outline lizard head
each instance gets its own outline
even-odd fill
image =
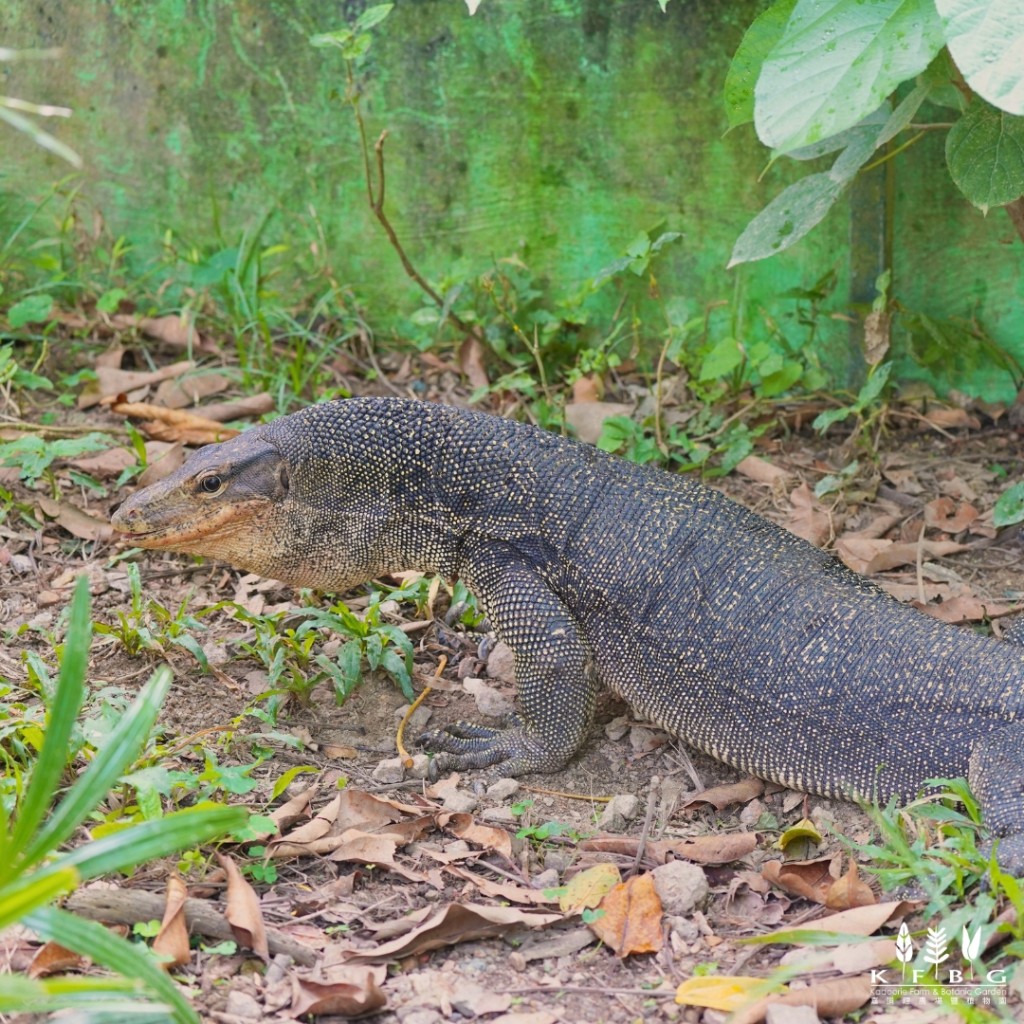
[[[133,494],[115,512],[111,525],[141,547],[210,556],[259,572],[266,572],[279,554],[275,537],[281,536],[287,525],[290,470],[285,456],[256,429],[222,443],[210,445],[194,453],[181,467],[162,480]]]

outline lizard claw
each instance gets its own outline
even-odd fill
[[[428,772],[431,781],[446,772],[488,768],[488,774],[496,778],[520,775],[535,771],[551,771],[563,766],[568,758],[551,752],[538,737],[531,733],[518,716],[512,715],[504,727],[488,727],[460,721],[446,727],[426,732],[418,738],[418,745],[438,755],[431,760]]]

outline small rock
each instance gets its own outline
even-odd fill
[[[553,869],[546,869],[535,876],[531,883],[533,888],[540,890],[557,888],[560,883],[559,873]]]
[[[514,704],[511,697],[501,692],[484,680],[470,677],[463,681],[463,688],[474,697],[477,707],[482,714],[491,717],[502,717],[507,715],[513,710]]]
[[[747,804],[739,814],[739,820],[746,828],[752,828],[760,818],[766,808],[760,799],[754,799]]]
[[[425,730],[427,724],[433,713],[432,709],[422,704],[413,712],[405,726],[405,735],[415,737]],[[409,704],[405,704],[394,711],[393,716],[396,725],[401,722],[409,708]]]
[[[419,779],[426,779],[429,771],[430,757],[424,753],[412,754],[412,759],[413,763],[411,767],[405,769],[407,777]]]
[[[670,915],[666,915],[666,921],[673,935],[677,936],[683,942],[689,944],[695,942],[699,936],[699,930],[690,918],[684,916]]]
[[[233,990],[228,993],[225,1007],[225,1011],[231,1015],[247,1019],[261,1020],[264,1015],[264,1010],[260,1003],[252,995],[241,991]]]
[[[626,823],[636,815],[639,803],[637,797],[632,794],[621,794],[615,796],[609,801],[601,815],[598,823],[599,827],[605,830],[614,832],[621,831],[626,827]]]
[[[555,870],[560,877],[566,871],[571,862],[571,856],[566,853],[559,850],[549,850],[545,853],[544,862],[544,866],[546,870]]]
[[[373,780],[380,783],[397,783],[403,781],[405,774],[403,759],[398,757],[381,760],[372,772]]]
[[[666,916],[680,917],[689,913],[708,896],[709,887],[704,871],[696,865],[682,860],[669,862],[652,870],[652,879]]]
[[[631,726],[631,720],[624,716],[619,716],[608,723],[604,729],[605,735],[610,739],[614,741],[620,740],[629,730]]]
[[[513,824],[518,820],[515,814],[508,807],[496,807],[484,809],[478,817],[483,822],[502,824]]]
[[[527,962],[523,954],[518,951],[513,951],[506,956],[507,962],[512,970],[521,973],[527,968]]]
[[[41,590],[36,597],[36,604],[40,607],[47,607],[61,602],[62,598],[57,592],[50,590]]]
[[[461,790],[455,790],[445,795],[443,802],[443,806],[445,810],[455,813],[472,813],[478,805],[478,799],[471,794]]]
[[[488,676],[510,682],[515,682],[514,656],[510,647],[505,642],[498,642],[487,656],[486,669]]]
[[[486,791],[486,795],[489,799],[497,801],[506,801],[518,791],[520,784],[516,779],[507,777],[498,780],[490,785]]]
[[[396,1008],[396,1015],[401,1024],[440,1024],[443,1020],[442,1016],[436,1011],[432,1009],[424,1007],[413,1007],[407,1010],[400,1008]]]
[[[820,1024],[820,1019],[814,1007],[808,1005],[800,1006],[794,1006],[782,1004],[773,1005],[769,1003],[765,1009],[765,1024]]]

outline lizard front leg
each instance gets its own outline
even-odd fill
[[[431,775],[447,771],[491,767],[494,775],[513,776],[536,771],[551,772],[561,768],[583,744],[593,713],[598,685],[586,645],[568,608],[537,573],[506,546],[495,547],[470,562],[470,581],[490,618],[497,634],[513,651],[518,695],[518,710],[500,729],[461,722],[423,734],[419,743],[439,755],[432,764]]]
[[[1017,877],[1024,877],[1024,722],[1018,721],[992,733],[975,742],[970,759],[969,782],[974,793],[982,803],[984,821],[993,837],[998,840],[997,859],[1002,870]]]

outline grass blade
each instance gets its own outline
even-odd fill
[[[95,922],[84,920],[53,906],[37,910],[26,916],[23,923],[41,937],[86,956],[125,977],[135,979],[143,984],[148,991],[170,1008],[173,1020],[179,1024],[200,1024],[200,1018],[180,988],[149,955]]]
[[[46,736],[24,798],[21,802],[8,851],[9,861],[15,861],[49,811],[67,761],[70,737],[84,698],[84,681],[87,669],[91,635],[90,600],[87,577],[83,575],[76,582],[71,608],[68,629],[57,687],[46,725]]]
[[[144,746],[165,698],[173,676],[169,666],[161,666],[153,674],[132,705],[122,717],[107,742],[28,845],[23,855],[23,866],[32,865],[57,848],[107,795],[111,788],[132,763]]]
[[[18,921],[28,913],[51,902],[75,888],[80,879],[79,872],[69,866],[57,870],[45,877],[22,877],[0,886],[0,931]]]

